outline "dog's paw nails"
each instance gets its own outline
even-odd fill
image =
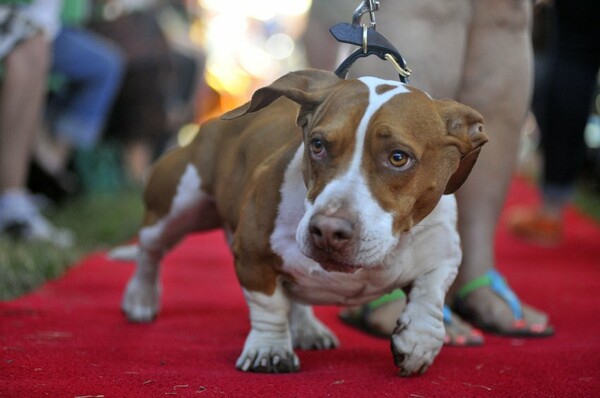
[[[310,327],[305,327],[298,329],[292,331],[292,339],[294,347],[304,350],[319,350],[332,349],[339,346],[339,341],[335,334],[325,326],[319,323],[318,324],[310,325]]]
[[[324,335],[312,336],[309,338],[304,338],[294,342],[294,346],[303,350],[322,350],[331,349],[335,348],[339,346],[339,342],[336,336],[332,334],[322,334]]]
[[[243,354],[237,361],[236,366],[239,370],[244,371],[264,373],[288,373],[297,371],[300,365],[298,357],[292,352],[287,352],[284,350],[275,348],[267,350],[251,351]]]
[[[391,348],[395,364],[399,369],[399,375],[405,377],[416,373],[421,374],[425,372],[433,362],[439,351],[443,343],[443,339],[419,339],[418,337],[423,335],[420,333],[410,333],[407,329],[400,335],[394,335],[392,338]]]
[[[395,352],[394,351],[393,356],[394,362],[397,368],[402,368],[402,364],[405,362],[406,358],[405,354],[402,354]]]
[[[395,364],[399,369],[399,374],[402,376],[409,376],[416,373],[423,374],[433,362],[439,351],[439,349],[426,350],[418,346],[413,346],[409,349],[397,348],[397,343],[393,341],[392,344],[392,351]]]
[[[292,353],[293,354],[282,357],[279,355],[274,355],[271,360],[272,368],[272,373],[289,373],[294,372],[299,370],[299,360],[296,355]]]
[[[143,323],[151,322],[156,318],[158,311],[157,299],[150,300],[140,299],[136,297],[127,296],[124,300],[121,308],[122,312],[128,320],[132,322]]]
[[[129,283],[126,289],[121,308],[127,319],[132,322],[137,322],[141,323],[150,322],[155,319],[159,309],[160,290],[159,286],[139,281],[134,278]]]
[[[245,372],[250,370],[250,367],[252,363],[252,359],[250,358],[245,358],[244,361],[236,366],[239,370],[241,370]]]
[[[320,350],[332,349],[337,347],[339,346],[339,342],[336,337],[337,336],[332,335],[330,336],[323,336],[323,338],[319,339],[316,340],[311,348],[313,349]]]
[[[430,364],[424,364],[414,372],[412,369],[405,368],[400,366],[399,368],[399,372],[398,374],[402,377],[408,377],[414,374],[418,374],[421,375],[425,373],[428,368],[429,368]]]
[[[127,308],[123,307],[122,311],[128,321],[138,323],[146,323],[151,322],[157,317],[157,312],[153,308],[147,307],[143,307],[139,306],[132,308]]]

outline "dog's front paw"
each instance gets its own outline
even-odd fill
[[[400,370],[400,376],[409,376],[415,373],[421,374],[425,372],[433,362],[435,358],[438,354],[443,344],[444,332],[443,325],[428,324],[425,320],[414,321],[407,317],[402,316],[398,322],[398,325],[392,337],[391,346],[394,359],[396,365]]]
[[[160,290],[157,284],[146,283],[134,277],[128,283],[123,299],[121,308],[128,320],[135,322],[150,322],[155,318],[158,312],[159,308]]]
[[[252,329],[246,340],[243,351],[236,363],[236,368],[240,370],[245,371],[268,373],[288,373],[298,371],[300,363],[298,358],[293,351],[289,332],[280,334],[272,332],[259,331]]]
[[[309,350],[314,349],[318,350],[331,349],[335,348],[339,346],[339,340],[333,332],[318,320],[316,318],[312,318],[311,320],[301,325],[293,324],[291,329],[293,346],[304,350]]]
[[[247,371],[265,373],[286,373],[295,372],[299,370],[300,363],[298,358],[294,352],[278,346],[265,346],[257,348],[246,349],[238,359],[236,363],[236,368],[243,371]]]

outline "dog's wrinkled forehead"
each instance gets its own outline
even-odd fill
[[[411,92],[405,84],[399,82],[384,80],[374,77],[362,77],[358,79],[368,87],[369,91],[369,102],[361,121],[356,132],[357,147],[351,168],[358,168],[360,163],[366,137],[367,130],[369,123],[373,116],[384,104],[397,95]]]
[[[405,84],[397,81],[385,80],[376,77],[368,76],[359,78],[358,80],[365,84],[369,89],[369,99],[380,104],[382,104],[393,96],[398,94],[410,92],[409,87]]]

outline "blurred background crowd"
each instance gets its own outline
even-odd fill
[[[11,81],[11,52],[24,46],[24,41],[1,48],[0,84],[3,91],[0,114],[0,156],[1,168],[15,176],[13,137],[16,133],[10,122],[22,125],[18,115],[31,124],[32,136],[26,158],[24,186],[0,179],[3,190],[31,198],[25,210],[11,207],[10,199],[0,199],[0,234],[20,234],[20,225],[11,225],[11,216],[21,211],[33,213],[41,206],[40,196],[60,205],[67,199],[81,195],[117,192],[125,187],[141,185],[150,163],[170,146],[185,144],[193,137],[199,123],[245,101],[254,90],[288,71],[322,63],[336,62],[337,52],[307,53],[304,37],[307,27],[312,36],[334,48],[335,43],[325,28],[337,22],[350,22],[355,1],[342,12],[336,9],[337,1],[319,2],[318,23],[309,18],[313,1],[308,0],[21,0],[0,0],[0,21],[4,34],[22,35],[20,40],[37,38],[36,31],[42,31],[49,46],[47,55],[33,45],[29,50],[33,53],[19,68],[41,74],[42,88],[26,87],[35,83],[32,77],[23,78],[24,86],[17,86],[18,77]],[[600,179],[600,95],[596,94],[589,106],[589,116],[585,133],[586,158],[583,173],[597,190]],[[550,18],[552,6],[536,8],[533,37],[536,53],[536,74],[544,74],[548,38],[552,33]],[[522,158],[531,159],[541,139],[535,118],[531,117],[524,129]],[[46,223],[38,233],[67,245],[71,237],[56,238],[63,232]],[[25,7],[43,9],[40,13],[30,12],[31,21],[17,24],[14,10]],[[20,104],[11,104],[18,92],[27,94]],[[537,174],[527,159],[527,172]],[[402,52],[402,42],[395,42],[396,47]],[[36,89],[42,102],[35,98]],[[385,35],[386,26],[380,28]]]

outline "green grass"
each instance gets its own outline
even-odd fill
[[[575,204],[583,213],[600,222],[600,192],[598,189],[597,183],[593,183],[590,181],[583,181],[578,187],[574,200]]]
[[[70,229],[76,237],[75,247],[67,250],[58,248],[49,244],[16,242],[7,238],[0,238],[0,300],[6,300],[26,293],[34,289],[47,280],[60,276],[83,256],[92,251],[105,249],[119,244],[134,236],[139,226],[142,213],[141,192],[134,190],[130,190],[115,194],[111,194],[79,197],[68,202],[56,211],[48,213],[48,217],[57,225]]]

